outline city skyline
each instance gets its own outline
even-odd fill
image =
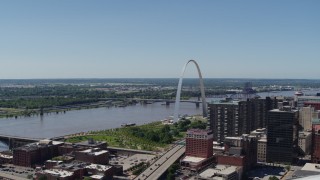
[[[0,40],[4,43],[0,44],[0,61],[2,69],[0,73],[0,79],[65,78],[178,78],[184,64],[190,59],[196,60],[200,65],[204,78],[257,78],[270,79],[274,78],[299,79],[319,79],[320,75],[316,66],[320,46],[319,23],[320,13],[317,8],[320,4],[318,1],[270,1],[266,2],[248,1],[243,2],[231,1],[227,2],[211,1],[175,1],[159,2],[137,1],[116,2],[106,1],[64,1],[60,2],[50,1],[7,1],[1,3],[0,12]],[[197,78],[196,71],[191,66],[186,73],[186,77]]]

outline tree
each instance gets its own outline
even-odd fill
[[[272,176],[268,178],[270,179],[268,180],[278,180],[280,179],[274,176]]]

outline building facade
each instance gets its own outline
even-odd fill
[[[257,161],[260,162],[266,162],[266,158],[267,144],[267,139],[268,138],[264,137],[260,139],[259,138],[257,145]]]
[[[102,150],[98,148],[91,148],[93,149],[89,149],[82,151],[76,151],[75,154],[75,160],[91,163],[105,165],[109,163],[109,152],[106,150]]]
[[[195,129],[191,129],[187,131],[186,138],[186,156],[200,157],[203,158],[209,158],[213,156],[213,136],[212,131],[208,130]]]
[[[285,107],[282,109],[277,109],[269,111],[268,117],[267,138],[267,162],[280,163],[291,163],[295,160],[298,143],[298,111],[294,110],[291,110],[291,107]]]
[[[214,141],[223,142],[226,136],[240,136],[243,134],[248,134],[252,131],[259,128],[265,128],[267,125],[267,115],[268,111],[273,109],[277,107],[277,99],[272,99],[269,97],[263,99],[258,98],[248,99],[245,101],[229,101],[215,102],[209,103],[208,107],[208,111],[210,128],[213,132],[214,137]]]
[[[320,119],[313,119],[312,124],[312,152],[311,159],[313,163],[320,163]]]
[[[299,132],[299,135],[298,144],[304,155],[309,155],[311,153],[312,145],[312,133],[310,132],[301,131],[303,132]]]
[[[238,136],[239,134],[239,109],[238,102],[220,102],[218,103],[212,103],[208,105],[209,110],[208,108],[209,113],[208,114],[209,118],[210,128],[213,132],[213,138],[214,140],[219,142],[223,142],[225,137],[230,136]]]
[[[303,128],[305,130],[311,130],[312,128],[312,122],[311,122],[313,118],[313,115],[315,111],[314,107],[309,106],[307,107],[301,107],[299,111],[299,123]]]
[[[18,166],[31,167],[36,164],[38,163],[42,163],[47,160],[52,158],[58,155],[58,147],[64,143],[62,142],[53,141],[45,140],[44,140],[37,143],[34,143],[30,144],[17,148],[13,150],[13,164]]]
[[[297,96],[297,107],[300,108],[304,107],[306,105],[304,104],[309,104],[320,103],[320,96]]]

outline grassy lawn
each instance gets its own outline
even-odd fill
[[[113,129],[99,131],[89,132],[88,135],[82,136],[72,137],[66,140],[68,142],[75,143],[88,140],[88,138],[92,138],[97,141],[106,141],[110,147],[111,146],[125,148],[145,150],[156,151],[161,150],[167,147],[174,141],[185,137],[185,131],[190,128],[205,128],[206,122],[195,120],[196,121],[184,120],[174,124],[175,125],[164,125],[160,122],[154,122],[147,124],[138,126]]]

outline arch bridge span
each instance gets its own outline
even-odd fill
[[[174,121],[177,121],[178,119],[180,105],[180,101],[182,84],[185,72],[188,65],[190,63],[194,64],[196,66],[199,78],[200,89],[201,93],[201,97],[203,112],[203,117],[207,117],[207,105],[205,97],[204,84],[202,76],[199,65],[198,64],[195,60],[189,60],[184,66],[182,72],[180,76],[179,82],[176,95],[176,98],[174,112]]]

